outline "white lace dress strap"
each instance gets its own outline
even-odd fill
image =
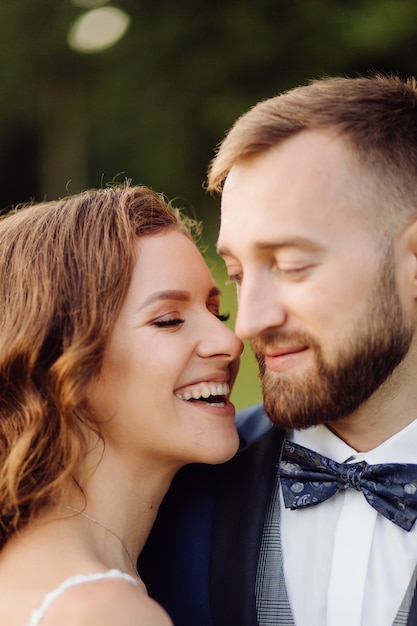
[[[45,596],[40,606],[32,611],[29,621],[25,626],[38,626],[53,602],[67,590],[78,585],[105,579],[122,579],[131,582],[140,589],[139,581],[132,576],[131,576],[117,569],[111,569],[106,572],[75,575],[65,580]]]

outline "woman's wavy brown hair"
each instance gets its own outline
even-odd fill
[[[191,226],[158,195],[148,188],[125,185],[90,191],[56,201],[22,207],[0,219],[0,548],[14,532],[26,524],[43,505],[58,501],[64,485],[73,474],[87,450],[88,432],[87,425],[94,429],[94,421],[88,410],[86,398],[89,384],[101,370],[104,348],[128,289],[135,259],[134,242],[137,237],[157,234],[170,229],[178,229],[189,235]]]

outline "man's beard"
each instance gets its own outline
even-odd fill
[[[305,334],[291,334],[279,329],[270,329],[251,343],[259,365],[263,390],[265,410],[273,423],[283,428],[300,429],[341,419],[352,413],[384,383],[408,352],[414,331],[412,324],[407,320],[401,305],[394,273],[394,261],[392,252],[386,252],[381,265],[379,279],[370,297],[365,311],[356,323],[357,332],[346,339],[341,339],[341,345],[334,361],[326,363],[319,344],[315,339]],[[289,345],[306,345],[315,356],[315,368],[300,377],[290,371],[283,374],[266,369],[263,355],[259,353],[262,346]]]

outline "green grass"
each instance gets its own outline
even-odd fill
[[[245,341],[245,348],[242,355],[239,373],[231,395],[231,399],[237,410],[258,403],[262,402],[262,397],[257,364],[252,352],[249,344]],[[235,286],[227,283],[227,275],[222,261],[216,257],[206,255],[206,260],[213,274],[214,278],[222,293],[221,302],[221,313],[230,313],[230,319],[226,324],[233,329],[236,313],[236,293]]]

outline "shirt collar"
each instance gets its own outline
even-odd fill
[[[329,430],[324,424],[300,431],[292,431],[286,436],[289,440],[311,449],[340,463],[348,461],[358,461],[365,460],[368,464],[383,463],[417,463],[417,418],[415,420],[375,448],[365,453],[359,453]]]

